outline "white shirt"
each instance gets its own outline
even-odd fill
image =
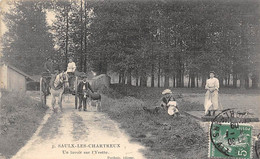
[[[206,83],[205,89],[206,87],[206,89],[211,88],[215,88],[217,91],[219,88],[219,80],[216,78],[211,78],[207,80]]]
[[[86,90],[85,84],[84,86],[83,84],[83,90]],[[84,85],[86,82],[83,81]]]
[[[74,72],[76,70],[76,66],[75,62],[70,62],[69,64],[68,62],[67,72]]]

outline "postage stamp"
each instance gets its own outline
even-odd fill
[[[252,137],[252,131],[253,127],[251,125],[243,123],[236,122],[235,118],[231,114],[233,113],[232,110],[226,110],[228,111],[224,111],[218,115],[216,117],[212,122],[210,128],[209,149],[208,157],[211,158],[236,158],[251,159],[252,157],[252,150],[253,146]],[[227,122],[222,122],[225,121]]]

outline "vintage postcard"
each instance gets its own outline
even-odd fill
[[[228,159],[260,159],[260,4],[260,0],[0,0],[0,7],[0,159],[196,159],[219,158]]]

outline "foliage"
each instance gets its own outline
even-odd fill
[[[47,107],[42,107],[40,102],[33,99],[29,96],[24,93],[6,92],[8,91],[2,92],[2,96],[0,100],[0,142],[5,144],[0,144],[0,150],[1,154],[7,158],[11,158],[12,156],[16,154],[19,149],[22,148],[35,132],[39,126],[45,114]]]
[[[3,51],[4,59],[18,68],[30,74],[39,74],[43,69],[43,63],[45,58],[51,56],[54,52],[53,46],[52,35],[49,31],[46,21],[46,9],[48,5],[40,2],[27,1],[25,2],[14,2],[14,8],[7,13],[4,18],[5,23],[8,27],[8,31],[4,35],[2,39],[3,43]]]
[[[220,81],[230,81],[231,74],[233,78],[233,86],[237,87],[236,80],[240,79],[243,87],[247,87],[249,82],[248,78],[252,76],[253,84],[257,86],[259,71],[257,68],[259,65],[259,55],[258,51],[259,45],[259,3],[254,0],[250,0],[246,2],[233,0],[229,1],[184,1],[137,1],[133,0],[127,1],[105,0],[107,1],[92,1],[82,0],[78,1],[55,1],[44,7],[56,14],[56,19],[52,26],[51,31],[54,35],[55,46],[57,50],[54,55],[56,59],[66,64],[69,56],[73,56],[79,71],[84,71],[95,70],[98,74],[110,71],[120,73],[120,82],[125,83],[126,76],[128,81],[133,77],[140,78],[140,84],[146,86],[146,77],[151,76],[154,87],[155,75],[164,76],[165,80],[165,87],[169,87],[169,77],[175,80],[174,86],[179,87],[184,87],[184,76],[188,75],[191,80],[190,86],[195,88],[195,79],[203,78],[204,83],[210,70],[217,72]],[[14,39],[16,34],[19,38],[19,34],[9,32],[6,36],[6,44],[11,44],[15,45],[15,42],[21,45],[29,42],[22,40]],[[11,52],[15,56],[15,49],[17,46],[5,45],[5,52]],[[20,19],[23,17],[15,11],[14,18]],[[41,12],[42,18],[36,19],[45,19],[43,12]],[[47,45],[52,48],[52,44]],[[23,25],[16,23],[21,27]],[[47,25],[43,23],[42,27]],[[33,36],[28,34],[29,37]]]
[[[167,159],[176,158],[189,158],[193,155],[193,158],[205,158],[207,154],[206,149],[207,142],[206,133],[204,132],[196,121],[187,116],[182,116],[178,118],[173,117],[168,115],[166,111],[161,110],[155,114],[144,111],[143,108],[145,106],[150,109],[150,108],[154,108],[153,102],[154,104],[158,98],[158,94],[155,94],[154,88],[148,88],[142,89],[132,87],[128,87],[128,91],[134,96],[125,96],[122,98],[118,98],[112,99],[103,94],[102,103],[103,110],[114,120],[120,123],[121,128],[123,128],[131,137],[133,141],[138,142],[145,146],[150,148],[144,151],[145,158],[163,158]],[[125,87],[116,86],[114,92],[125,92]]]
[[[172,74],[177,74],[177,78],[189,74],[195,78],[194,74],[198,74],[206,78],[210,70],[215,70],[221,79],[225,78],[231,74],[236,75],[240,75],[240,79],[244,80],[244,75],[248,76],[254,68],[254,63],[260,60],[250,57],[256,57],[257,53],[255,49],[257,46],[259,27],[258,12],[259,4],[254,1],[250,1],[246,4],[240,1],[239,2],[231,1],[227,2],[221,1],[217,3],[210,1],[183,2],[177,1],[163,3],[158,1],[141,2],[131,1],[126,2],[110,1],[103,2],[92,2],[92,7],[95,15],[90,28],[92,48],[93,55],[105,57],[102,61],[104,62],[115,71],[128,73],[128,70],[134,70],[153,74],[155,70],[162,69],[166,79]],[[99,55],[93,52],[101,52]]]

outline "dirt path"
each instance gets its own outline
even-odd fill
[[[64,112],[53,113],[49,109],[42,123],[32,138],[28,142],[12,159],[56,159],[60,158],[65,159],[75,159],[73,158],[82,159],[129,159],[140,159],[144,158],[140,151],[145,149],[142,146],[136,143],[130,143],[129,138],[123,131],[119,129],[118,124],[111,120],[108,116],[103,113],[90,111],[88,112],[78,111],[74,109],[74,98],[70,98],[70,100],[63,103]],[[47,101],[48,105],[50,105],[50,100]]]

